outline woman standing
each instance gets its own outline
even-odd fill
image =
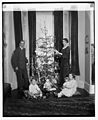
[[[68,40],[69,39],[65,38],[63,40],[63,47],[61,51],[62,52],[60,52],[56,50],[55,51],[56,54],[60,55],[60,84],[59,82],[60,88],[62,86],[64,82],[64,78],[68,76],[70,71],[70,61],[69,63],[70,57],[70,49],[69,45]]]

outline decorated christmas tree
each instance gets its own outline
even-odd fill
[[[42,27],[41,29],[44,34],[44,37],[41,37],[36,40],[36,69],[38,73],[40,78],[39,77],[39,82],[43,77],[46,78],[48,76],[55,76],[55,74],[54,67],[55,69],[54,62],[54,37],[52,35],[48,36],[48,31],[45,25],[43,29]]]

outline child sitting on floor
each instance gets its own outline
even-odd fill
[[[32,78],[29,86],[29,91],[25,91],[25,94],[27,98],[28,96],[32,98],[35,98],[42,97],[42,92],[36,82],[34,78]]]
[[[73,73],[70,73],[68,78],[65,78],[65,83],[64,81],[63,87],[60,93],[58,93],[58,97],[67,96],[65,97],[70,97],[74,95],[76,93],[77,89],[77,83],[75,79],[72,74]]]
[[[44,87],[42,88],[44,88],[48,91],[53,91],[57,89],[51,86],[53,86],[49,79],[48,78],[44,84]]]
[[[51,83],[49,78],[47,78],[45,84],[44,82],[43,91],[43,95],[44,97],[48,97],[50,94],[50,92],[52,92],[56,91],[56,88],[53,86],[52,81]]]

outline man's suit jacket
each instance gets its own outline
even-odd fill
[[[18,69],[21,68],[20,62],[25,64],[22,65],[26,68],[26,64],[28,61],[25,55],[25,49],[24,47],[21,53],[21,48],[19,47],[17,48],[16,49],[13,53],[11,59],[11,63],[14,70],[15,71],[16,71],[16,67],[18,67]],[[22,57],[23,55],[23,58],[22,59],[19,59]],[[21,61],[19,60],[23,60]],[[22,53],[22,56],[21,55]]]

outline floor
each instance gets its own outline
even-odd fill
[[[95,96],[93,95],[89,95],[85,90],[78,88],[78,92],[79,91],[81,95],[76,95],[72,97],[69,98],[65,97],[59,98],[51,96],[49,98],[45,99],[41,99],[35,100],[36,99],[29,100],[23,97],[24,98],[18,98],[17,95],[17,90],[13,90],[11,96],[5,99],[3,106],[3,116],[6,117],[12,117],[19,116],[17,117],[23,116],[27,117],[40,116],[51,116],[64,117],[73,117],[71,116],[80,117],[86,117],[84,116],[94,117],[95,115]]]

